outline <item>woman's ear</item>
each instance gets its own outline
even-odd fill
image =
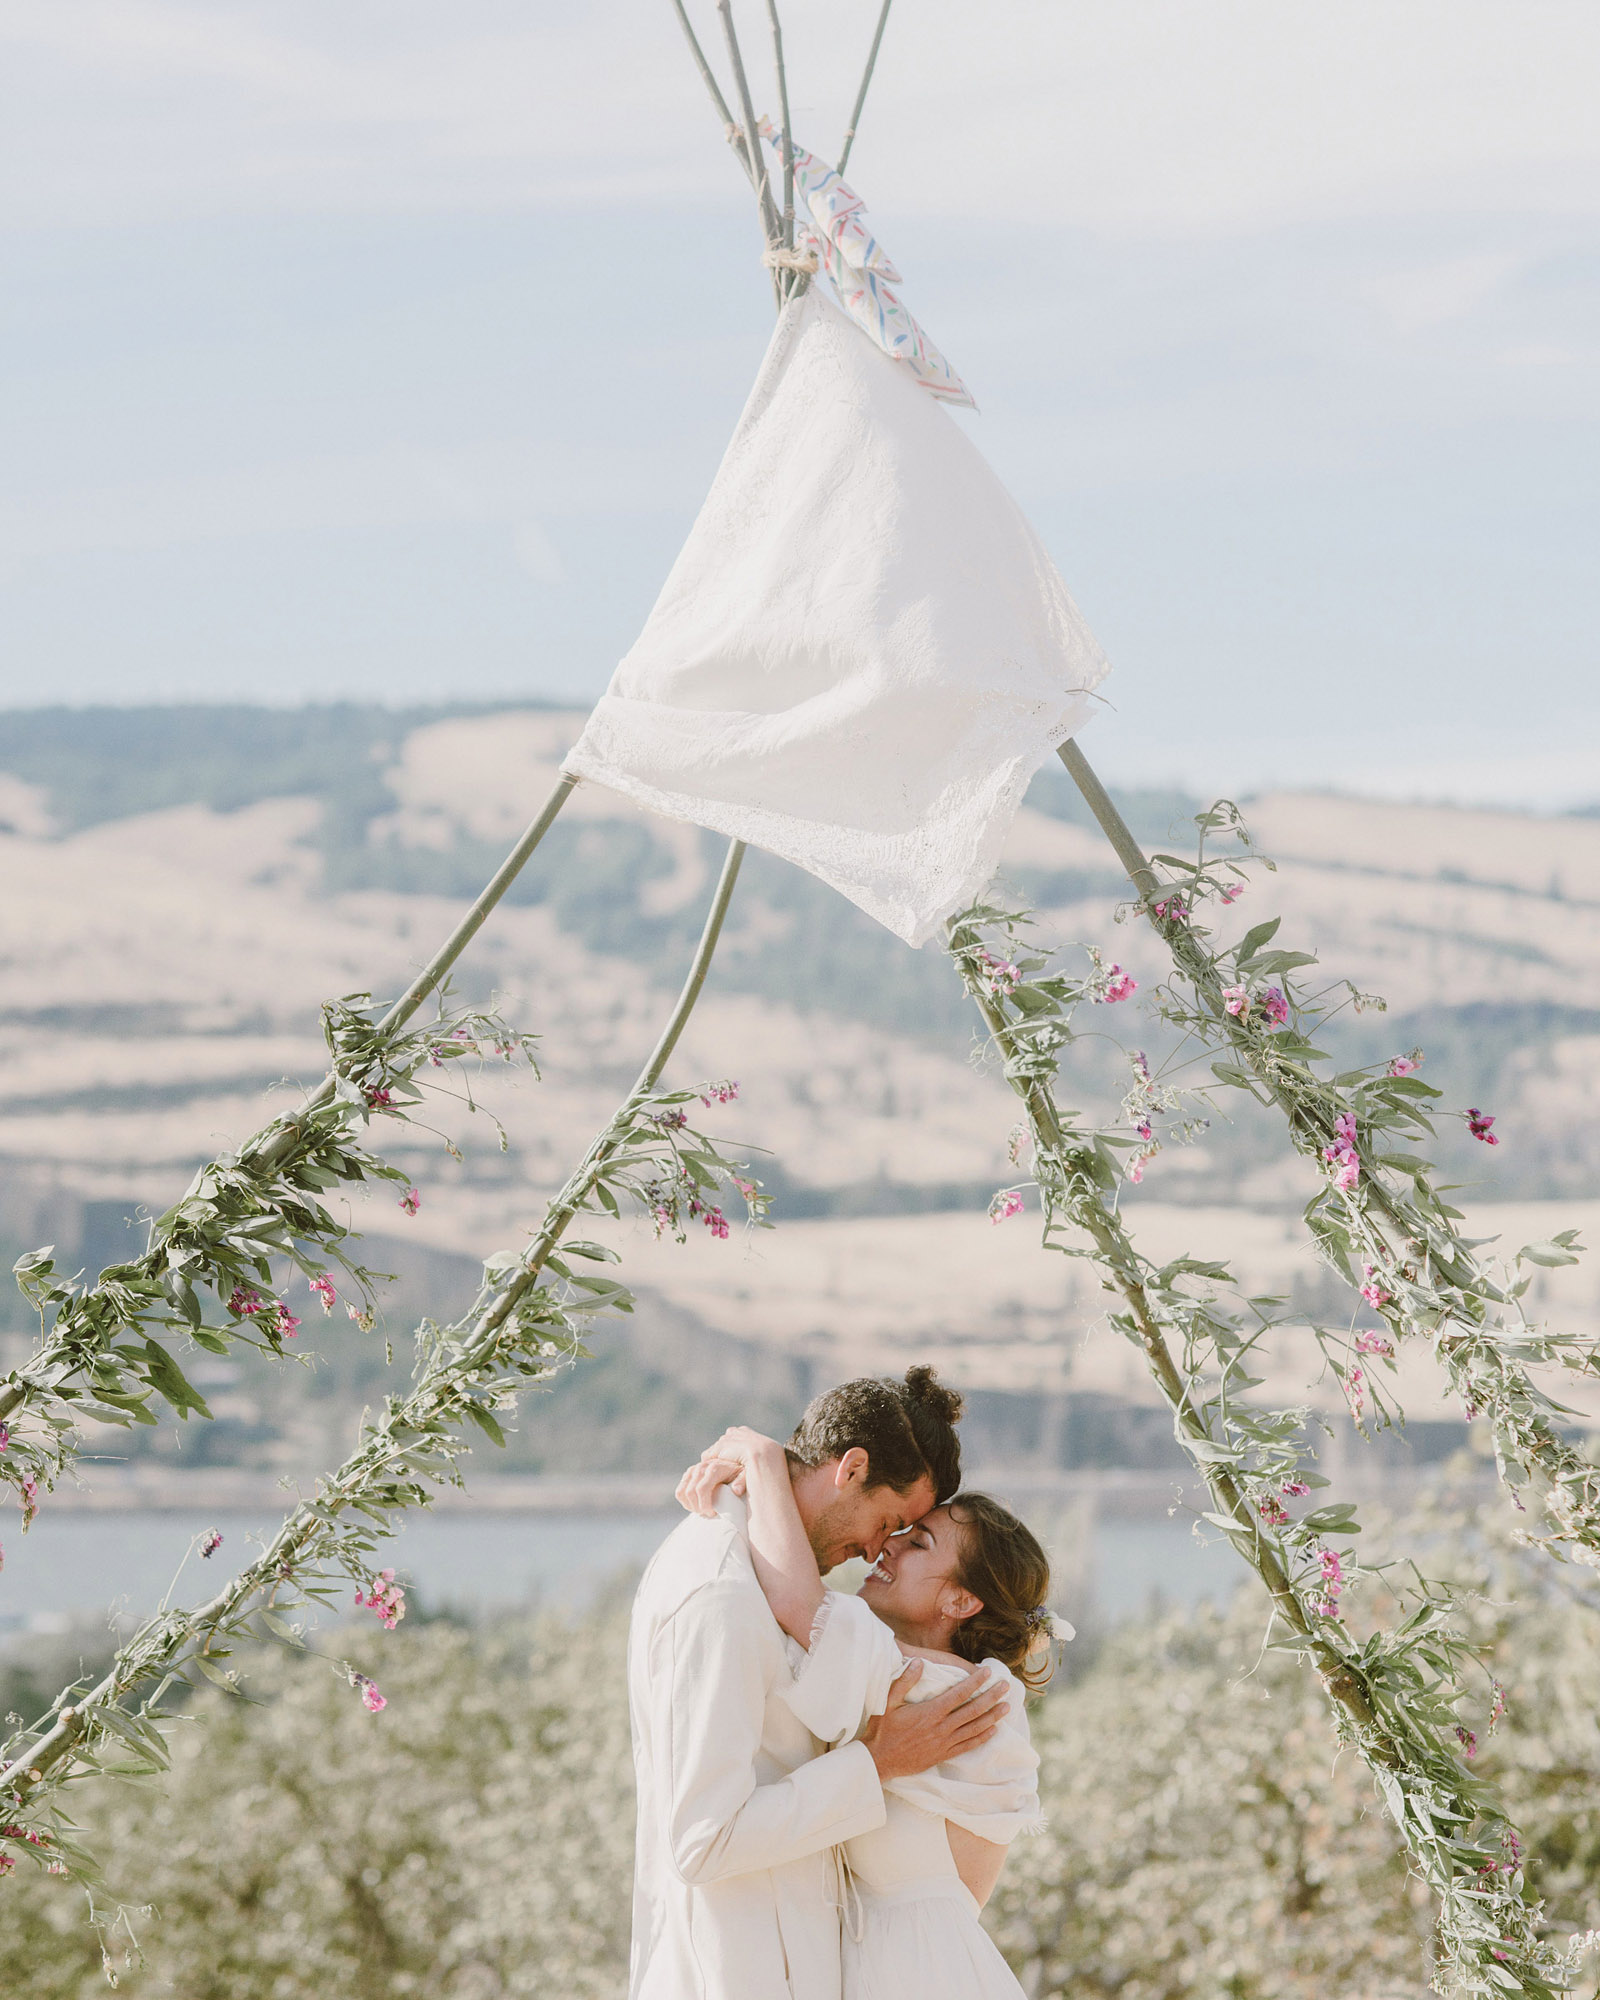
[[[984,1608],[983,1601],[970,1592],[957,1588],[948,1593],[941,1606],[942,1614],[959,1623],[965,1623]]]

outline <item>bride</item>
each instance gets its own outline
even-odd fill
[[[924,1773],[885,1782],[885,1823],[845,1843],[844,2000],[894,2000],[911,1991],[921,2000],[1022,2000],[1023,1991],[978,1919],[996,1885],[1011,1839],[1042,1827],[1024,1697],[1049,1679],[1050,1666],[1049,1561],[1024,1523],[987,1495],[967,1492],[938,1507],[889,1540],[858,1594],[877,1619],[878,1670],[864,1672],[837,1712],[800,1717],[824,1741],[844,1741],[870,1724],[868,1689],[895,1680],[912,1702],[943,1694],[981,1663],[1009,1688],[1004,1723],[988,1742]],[[774,1440],[740,1426],[725,1434],[683,1478],[677,1496],[693,1512],[712,1513],[720,1486],[747,1499],[749,1545],[756,1574],[779,1625],[799,1648],[808,1650],[842,1599],[825,1589],[794,1500],[784,1448]]]

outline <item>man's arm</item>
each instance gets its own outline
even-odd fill
[[[761,1664],[761,1636],[751,1614],[765,1615],[742,1584],[718,1581],[696,1592],[658,1632],[648,1660],[649,1701],[663,1785],[666,1843],[676,1872],[687,1884],[702,1885],[783,1865],[883,1824],[884,1809],[880,1777],[870,1748],[858,1743],[825,1753],[775,1783],[761,1785],[755,1778],[768,1694]]]
[[[875,1828],[883,1823],[882,1781],[927,1769],[992,1736],[1005,1690],[985,1686],[979,1673],[935,1701],[907,1706],[903,1699],[915,1668],[897,1683],[884,1714],[874,1719],[863,1740],[819,1755],[783,1779],[762,1786],[755,1778],[767,1696],[750,1593],[740,1584],[718,1582],[696,1592],[658,1633],[648,1661],[649,1700],[662,1784],[667,1849],[682,1881],[701,1885],[782,1865]]]

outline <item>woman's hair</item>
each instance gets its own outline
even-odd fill
[[[952,1580],[981,1601],[981,1609],[956,1627],[950,1642],[953,1652],[975,1663],[992,1656],[1009,1668],[1031,1690],[1044,1686],[1054,1669],[1050,1616],[1046,1606],[1051,1574],[1046,1553],[1027,1525],[990,1496],[965,1491],[947,1505],[950,1518],[961,1531]]]

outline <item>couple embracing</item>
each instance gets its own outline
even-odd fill
[[[690,1511],[645,1571],[633,1609],[628,1680],[639,1803],[630,2000],[1018,2000],[1022,1991],[978,1920],[1014,1836],[1038,1824],[1037,1757],[1030,1744],[1023,1697],[1049,1671],[1048,1561],[1029,1529],[987,1495],[960,1494],[959,1397],[918,1366],[900,1382],[857,1379],[815,1399],[786,1447],[743,1428],[726,1433],[683,1478],[678,1497]],[[821,1576],[857,1555],[874,1565],[858,1597],[825,1590]]]

